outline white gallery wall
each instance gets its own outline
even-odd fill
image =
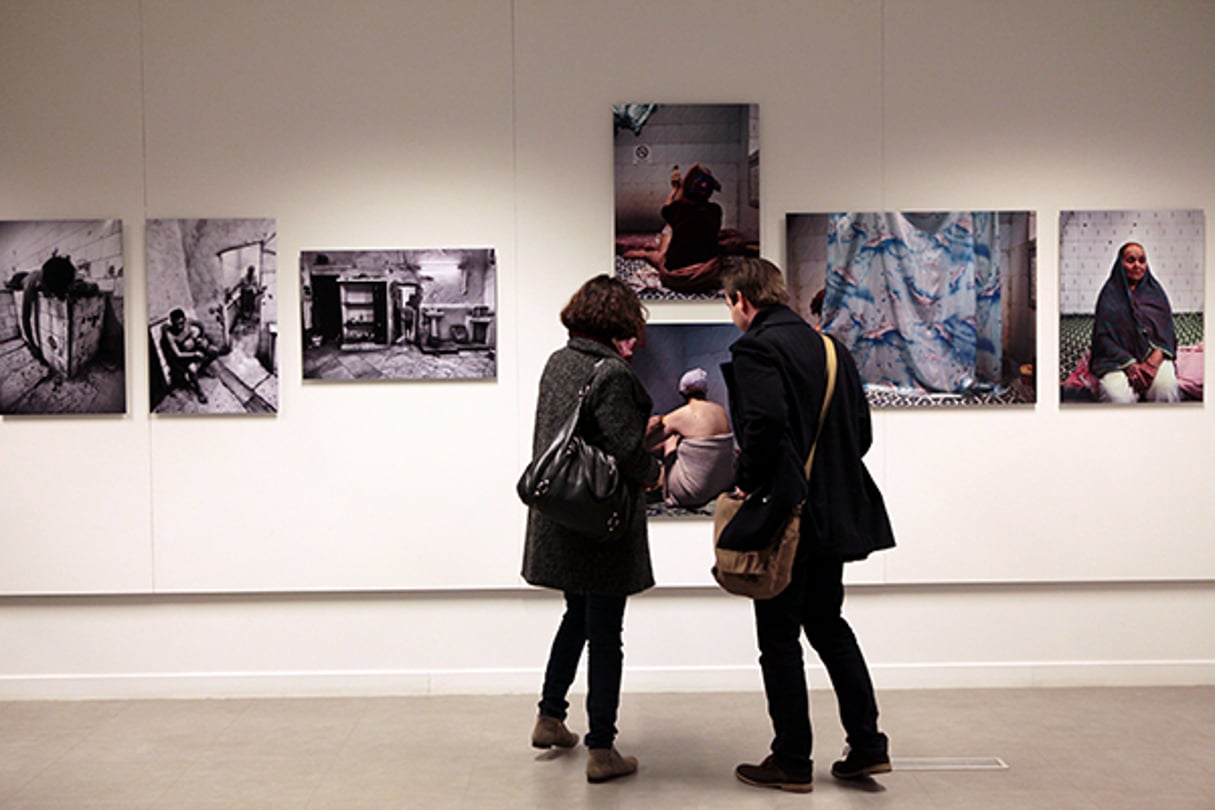
[[[1037,406],[979,410],[877,411],[869,465],[887,497],[900,547],[852,568],[848,608],[881,687],[1215,682],[1215,416],[1210,406],[1058,408],[1059,211],[1215,210],[1215,6],[1205,0],[998,3],[967,0],[846,0],[566,4],[550,0],[191,2],[187,0],[4,0],[0,15],[0,220],[120,218],[124,223],[128,414],[124,417],[4,417],[0,427],[0,698],[535,690],[561,604],[557,595],[527,588],[518,577],[525,515],[512,490],[530,448],[536,382],[547,355],[565,339],[556,313],[587,276],[612,270],[613,102],[758,103],[762,253],[783,265],[786,211],[988,209],[1037,211]],[[496,381],[337,383],[301,382],[298,257],[301,250],[493,246],[498,260]],[[272,217],[277,224],[280,410],[275,417],[153,418],[148,412],[144,220],[180,217]],[[630,602],[625,689],[759,688],[748,604],[710,587],[707,523],[651,523],[658,588]],[[729,321],[722,304],[652,304],[652,322]]]

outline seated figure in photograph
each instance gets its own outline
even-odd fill
[[[1157,402],[1178,402],[1181,397],[1176,371],[1177,342],[1172,310],[1167,294],[1148,266],[1145,249],[1139,243],[1129,242],[1121,247],[1109,277],[1099,293],[1093,327],[1091,369],[1099,381],[1098,396],[1101,402],[1129,404],[1143,400]]]
[[[672,291],[687,293],[715,292],[719,287],[721,245],[719,239],[723,217],[722,207],[710,199],[713,193],[722,189],[721,184],[706,167],[696,162],[682,178],[677,165],[672,168],[670,192],[659,213],[666,224],[661,234],[657,248],[628,250],[623,255],[627,258],[643,258],[657,269],[663,285]]]
[[[664,415],[654,415],[650,417],[647,433],[647,445],[655,452],[661,451],[663,460],[662,491],[666,505],[695,509],[703,506],[722,492],[732,489],[734,485],[734,444],[728,416],[724,407],[707,399],[707,374],[703,368],[693,368],[681,376],[678,390],[686,403]]]
[[[198,378],[221,353],[208,336],[199,321],[187,318],[183,310],[177,307],[170,314],[170,321],[161,327],[160,347],[169,368],[171,385],[186,387],[195,394],[199,402],[205,404],[208,400],[201,389]]]

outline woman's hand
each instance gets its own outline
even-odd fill
[[[1129,381],[1132,387],[1136,392],[1141,394],[1150,388],[1158,371],[1158,367],[1146,362],[1134,363],[1125,370]]]

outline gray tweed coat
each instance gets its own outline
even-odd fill
[[[533,440],[533,455],[546,449],[575,406],[579,389],[590,379],[596,360],[609,358],[601,368],[583,411],[583,438],[617,457],[623,475],[634,489],[636,504],[629,529],[619,540],[596,544],[553,523],[535,510],[529,510],[522,574],[527,583],[567,591],[628,596],[653,586],[643,489],[657,480],[659,468],[658,459],[644,449],[644,436],[652,405],[651,398],[628,364],[611,348],[586,338],[572,337],[565,347],[551,354],[541,377]]]

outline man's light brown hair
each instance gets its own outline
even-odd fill
[[[770,261],[761,258],[741,257],[726,263],[720,279],[728,301],[734,303],[739,292],[757,309],[777,304],[786,304],[789,299],[789,293],[780,269]]]

